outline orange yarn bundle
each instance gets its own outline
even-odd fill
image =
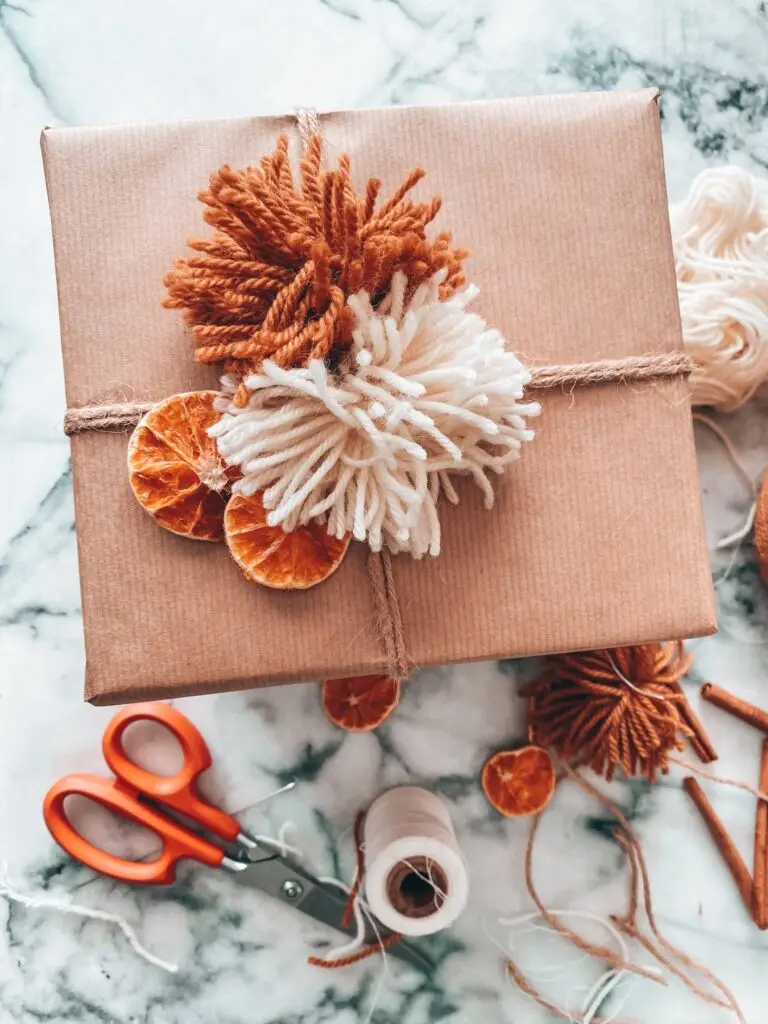
[[[273,154],[262,158],[259,166],[234,171],[225,165],[211,176],[209,188],[198,196],[207,208],[203,217],[215,230],[210,238],[188,242],[195,255],[177,260],[166,278],[166,307],[184,309],[196,342],[196,361],[223,364],[241,379],[268,358],[284,367],[299,366],[312,359],[322,359],[351,342],[353,316],[346,304],[347,297],[363,288],[371,295],[374,306],[388,290],[395,270],[405,272],[412,289],[446,267],[441,297],[449,297],[464,281],[461,264],[468,251],[450,247],[451,233],[442,232],[429,242],[425,229],[441,208],[439,196],[420,204],[405,198],[424,175],[423,169],[413,170],[385,203],[376,209],[381,182],[370,178],[363,196],[356,193],[351,182],[349,156],[341,155],[336,170],[321,172],[321,136],[312,136],[300,165],[300,189],[295,185],[288,155],[288,137],[282,135]]]
[[[681,642],[668,642],[560,655],[550,658],[543,676],[525,686],[521,692],[529,699],[528,724],[531,741],[555,749],[566,762],[581,760],[610,781],[619,767],[625,775],[643,774],[653,781],[659,772],[668,773],[670,752],[683,749],[683,738],[689,738],[701,760],[712,761],[716,756],[679,683],[692,666],[692,656],[685,653]]]

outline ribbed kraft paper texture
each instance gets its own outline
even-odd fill
[[[536,439],[497,484],[497,505],[487,512],[473,486],[462,484],[460,507],[443,507],[443,553],[436,559],[393,559],[408,652],[416,666],[579,649],[706,634],[714,630],[713,600],[702,524],[687,386],[681,379],[543,393]],[[395,108],[320,115],[327,163],[347,151],[356,185],[378,176],[387,196],[414,165],[427,168],[416,196],[444,195],[444,205],[433,230],[451,229],[457,244],[469,246],[468,277],[482,289],[475,307],[503,331],[511,346],[529,363],[573,363],[680,349],[681,342],[655,90],[492,101],[432,108]],[[86,697],[103,703],[380,671],[386,667],[366,571],[366,549],[354,543],[338,573],[310,592],[275,592],[244,581],[225,547],[178,538],[154,524],[133,499],[126,471],[127,434],[92,432],[73,437],[73,468],[87,658]],[[42,143],[51,207],[68,405],[77,406],[120,395],[146,401],[217,384],[216,371],[193,364],[193,344],[179,313],[162,309],[162,277],[191,236],[206,232],[196,195],[220,163],[243,166],[272,150],[279,131],[290,133],[294,158],[302,151],[295,120],[285,117],[45,130]]]

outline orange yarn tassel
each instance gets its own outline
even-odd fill
[[[375,946],[368,946],[351,955],[337,959],[329,960],[314,956],[310,956],[307,961],[309,965],[327,969],[336,969],[350,966],[387,950],[397,943],[403,936],[399,933],[392,933]]]
[[[701,760],[713,760],[716,755],[679,684],[692,665],[692,656],[685,653],[681,642],[669,642],[559,655],[549,659],[544,675],[521,690],[529,698],[528,720],[530,739],[543,747],[553,747],[565,761],[583,760],[598,774],[612,780],[617,767],[627,776],[643,774],[653,781],[659,773],[668,773],[670,752],[683,749],[685,738],[690,740]]]

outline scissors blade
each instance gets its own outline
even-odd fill
[[[354,935],[358,932],[355,920],[348,926],[342,923],[346,903],[346,897],[320,881],[300,867],[277,855],[270,858],[252,862],[246,869],[236,872],[236,880],[257,889],[306,914],[321,923],[346,934]],[[388,954],[414,967],[424,973],[430,974],[434,967],[432,961],[417,947],[405,939],[392,946]],[[375,932],[369,924],[366,933],[366,942],[374,943],[378,940]],[[393,933],[382,925],[378,925],[378,933],[381,938],[387,938]]]

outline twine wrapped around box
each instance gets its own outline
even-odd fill
[[[298,150],[285,118],[46,132],[44,142],[59,282],[87,653],[88,699],[120,701],[292,680],[347,678],[384,672],[401,680],[411,667],[632,642],[709,631],[711,610],[695,486],[686,377],[692,366],[681,350],[654,94],[646,93],[501,101],[440,109],[350,112],[297,121],[306,146],[294,183],[287,155]],[[186,341],[154,290],[194,222],[193,190],[224,156],[244,171],[218,170],[202,198],[211,229],[167,275],[167,304],[185,313],[203,369],[185,361]],[[467,275],[484,286],[477,313],[468,306],[475,289],[464,282],[464,251],[431,222],[441,201],[413,188],[423,172],[410,170],[409,155],[425,165],[447,196],[442,217],[474,251]],[[245,578],[279,590],[245,585],[210,545],[189,545],[148,524],[151,520],[184,537],[226,541]],[[349,151],[363,187],[356,193],[346,156],[320,168],[319,121],[330,153]],[[78,217],[67,195],[85,172],[95,189]],[[624,601],[609,606],[601,589],[621,574]],[[226,379],[213,391],[205,364],[223,360]],[[676,475],[674,494],[651,487],[657,473]],[[132,428],[126,489],[121,432]],[[545,409],[533,445],[529,421],[542,399]],[[129,638],[138,638],[146,655],[138,665]],[[131,490],[150,516],[136,516]],[[372,176],[386,167],[386,192]],[[527,367],[511,351],[525,349]],[[270,153],[248,169],[253,154]]]
[[[531,378],[527,387],[531,390],[552,390],[558,388],[568,391],[576,387],[616,383],[625,384],[650,381],[667,377],[689,376],[695,364],[685,352],[672,352],[630,357],[623,359],[594,361],[582,364],[545,366],[531,369]],[[157,403],[149,402],[130,402],[97,404],[68,408],[64,419],[64,433],[69,436],[94,430],[128,430],[136,426],[144,414],[150,411]]]

